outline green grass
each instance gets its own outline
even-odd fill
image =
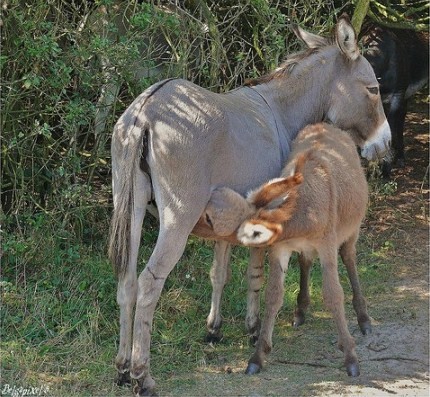
[[[97,233],[81,240],[74,238],[73,231],[56,230],[53,221],[38,215],[26,218],[27,227],[13,233],[4,233],[1,284],[2,309],[1,314],[1,384],[17,387],[49,387],[49,395],[100,396],[124,395],[124,390],[112,384],[115,376],[114,362],[118,341],[118,320],[119,312],[116,302],[116,282],[110,264],[105,255],[105,242],[108,223],[104,220],[92,226]],[[180,382],[196,382],[188,374],[197,372],[199,368],[217,368],[234,363],[240,366],[247,360],[251,351],[244,327],[246,308],[246,273],[248,250],[238,247],[234,248],[232,259],[232,279],[225,289],[222,306],[224,319],[223,328],[224,339],[215,347],[202,343],[207,329],[205,322],[210,306],[211,289],[209,271],[212,260],[212,244],[192,237],[181,260],[168,278],[155,315],[151,349],[153,375],[160,383],[176,389]],[[389,241],[377,248],[363,237],[360,241],[359,270],[366,296],[377,292],[375,285],[391,274],[387,259],[393,247]],[[275,335],[288,339],[296,332],[290,325],[298,291],[299,271],[294,259],[287,274],[284,308],[279,312]],[[312,303],[307,321],[314,330],[325,326],[331,321],[323,306],[321,296],[321,269],[318,265],[313,268],[311,285]],[[157,235],[156,224],[145,220],[144,244],[141,251],[141,264],[149,258]],[[350,319],[355,317],[350,303],[351,295],[345,267],[340,263],[339,274],[345,291],[347,312]]]

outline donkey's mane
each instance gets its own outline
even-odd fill
[[[248,79],[245,81],[244,86],[248,86],[252,87],[257,85],[267,83],[273,80],[278,79],[285,77],[291,73],[295,66],[305,59],[319,50],[318,48],[312,48],[293,54],[285,59],[276,69],[269,73],[256,78]]]
[[[289,75],[292,71],[300,62],[314,54],[319,52],[323,47],[330,45],[334,43],[334,37],[327,37],[325,46],[311,48],[289,55],[275,70],[264,75],[259,77],[245,80],[244,86],[252,87],[257,85],[267,83],[273,80],[283,78]]]

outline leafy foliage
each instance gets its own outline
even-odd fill
[[[298,45],[288,32],[287,25],[291,20],[304,22],[321,31],[329,29],[339,9],[330,1],[320,0],[320,8],[309,8],[307,4],[282,6],[278,3],[258,0],[243,0],[232,7],[229,1],[213,2],[189,1],[180,6],[174,1],[145,2],[105,1],[66,2],[62,0],[26,2],[11,0],[3,6],[2,88],[2,204],[4,212],[29,211],[67,211],[87,204],[94,190],[109,184],[109,136],[115,120],[132,99],[155,80],[168,76],[184,77],[216,91],[224,91],[242,83],[246,77],[253,77],[276,66],[285,53]],[[101,119],[103,123],[101,130],[97,124]],[[98,116],[106,111],[105,119]]]

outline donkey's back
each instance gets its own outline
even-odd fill
[[[279,135],[274,115],[258,93],[253,89],[245,87],[223,94],[213,93],[188,81],[180,79],[170,79],[151,87],[135,100],[122,116],[115,128],[113,139],[115,148],[130,150],[125,132],[129,134],[132,126],[138,127],[139,140],[143,143],[145,152],[142,157],[145,171],[151,175],[153,185],[158,184],[176,194],[178,200],[183,191],[187,191],[194,201],[202,194],[202,203],[206,202],[212,186],[223,184],[244,192],[279,173],[285,156],[288,151],[288,142],[285,134]],[[256,158],[261,159],[265,166],[261,167]],[[116,154],[116,158],[123,156]]]

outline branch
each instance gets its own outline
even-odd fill
[[[283,364],[292,365],[309,366],[313,367],[326,368],[336,369],[340,370],[342,369],[338,366],[334,365],[329,365],[313,362],[303,362],[297,361],[285,360],[277,359],[279,360],[275,360],[275,362]]]
[[[408,29],[419,31],[428,30],[428,16],[411,21],[406,18],[413,13],[422,11],[429,7],[428,3],[422,6],[408,8],[404,13],[400,12],[393,8],[389,6],[382,4],[376,0],[372,0],[372,6],[375,7],[376,11],[384,17],[384,21],[372,11],[370,7],[368,10],[369,17],[378,23],[389,28]]]
[[[368,12],[370,3],[370,0],[357,0],[357,2],[354,13],[353,14],[351,22],[357,34],[360,32],[363,22]]]
[[[205,0],[189,0],[190,5],[195,8],[200,10],[203,16],[206,21],[208,27],[208,31],[211,38],[210,49],[212,59],[209,66],[210,74],[210,86],[217,86],[218,81],[219,67],[220,60],[222,55],[226,58],[223,48],[221,36],[218,27],[216,17],[212,13]]]
[[[428,29],[428,25],[426,25],[422,23],[416,23],[414,24],[405,20],[401,22],[393,22],[385,20],[383,20],[379,17],[369,8],[368,12],[368,16],[374,21],[381,25],[389,28],[400,29],[407,29],[417,31],[424,31]]]
[[[362,360],[360,361],[367,361],[365,362],[374,361],[392,361],[390,360],[399,361],[405,361],[416,362],[427,366],[427,364],[420,360],[413,358],[403,357],[399,356],[396,356],[392,357],[379,357]]]

